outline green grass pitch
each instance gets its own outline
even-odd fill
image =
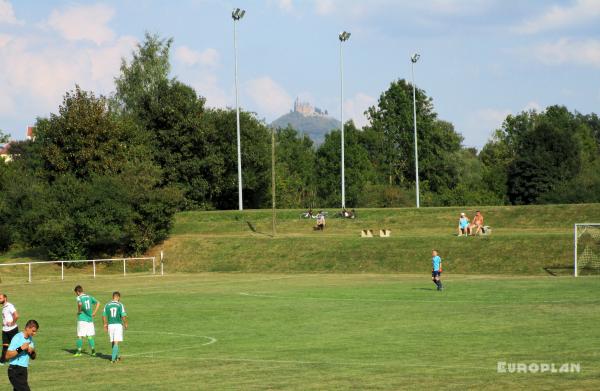
[[[600,383],[600,299],[597,294],[600,284],[598,277],[580,278],[443,275],[446,291],[436,292],[428,274],[265,274],[204,273],[155,276],[102,277],[95,279],[70,275],[67,281],[5,282],[0,286],[21,313],[20,327],[29,318],[37,319],[41,326],[36,342],[39,357],[30,367],[30,385],[36,390],[279,390],[530,389],[600,389]],[[96,319],[98,357],[72,357],[75,341],[76,304],[72,289],[79,282],[88,292],[105,304],[113,290],[120,290],[130,318],[130,326],[122,346],[123,361],[112,366],[107,358],[110,353],[108,338],[102,331],[100,317]],[[581,363],[581,373],[497,373],[498,361],[517,363]],[[0,389],[10,389],[5,374]]]

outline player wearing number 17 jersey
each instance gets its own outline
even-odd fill
[[[74,356],[81,356],[81,354],[83,343],[83,337],[87,337],[91,351],[91,355],[95,357],[95,342],[94,338],[95,334],[93,319],[100,305],[100,303],[93,297],[84,293],[83,289],[79,284],[73,289],[77,297],[77,337],[78,335],[77,344],[77,350]]]
[[[112,301],[105,305],[103,313],[104,330],[109,334],[110,341],[112,345],[112,351],[111,362],[114,363],[119,359],[119,342],[123,342],[123,326],[126,330],[128,327],[127,314],[124,306],[120,301],[121,294],[116,290],[112,296]]]

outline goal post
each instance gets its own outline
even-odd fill
[[[582,274],[582,272],[600,273],[600,223],[576,223],[574,226],[574,276],[576,277]]]

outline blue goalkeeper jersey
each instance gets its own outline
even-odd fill
[[[432,259],[432,265],[433,271],[437,271],[441,272],[442,270],[442,261],[440,257],[438,256],[434,256]]]

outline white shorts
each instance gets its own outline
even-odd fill
[[[77,323],[77,336],[80,337],[90,337],[95,336],[95,331],[94,324],[93,322],[79,321]]]
[[[122,342],[123,340],[123,326],[120,324],[109,324],[108,327],[108,332],[110,340],[110,342]]]

